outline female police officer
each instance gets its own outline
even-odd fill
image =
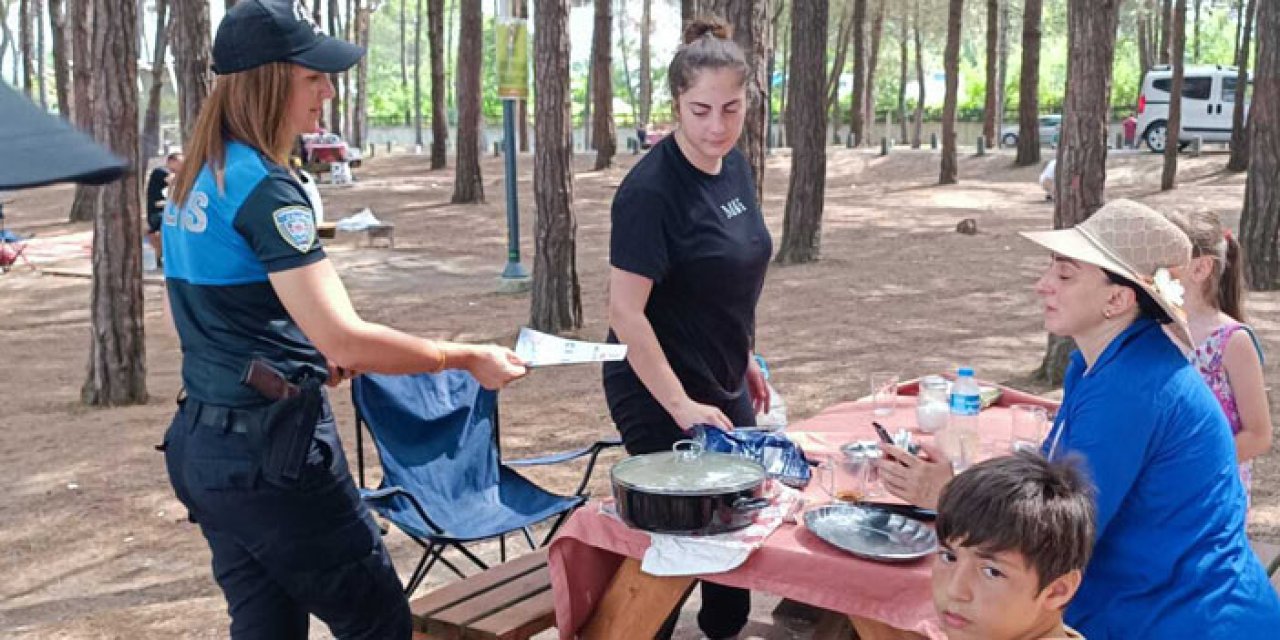
[[[163,223],[167,294],[182,347],[185,398],[166,435],[166,460],[173,489],[199,524],[211,548],[214,575],[227,598],[233,638],[307,638],[309,613],[320,617],[339,638],[410,638],[409,609],[375,524],[363,507],[350,475],[321,383],[336,384],[347,371],[406,373],[465,367],[485,386],[494,389],[526,373],[518,358],[506,348],[428,341],[362,320],[354,311],[343,286],[318,241],[310,204],[286,164],[291,141],[300,133],[314,130],[324,102],[334,94],[327,73],[346,70],[364,54],[363,48],[322,35],[301,5],[284,0],[241,0],[221,22],[212,52],[218,80],[202,109],[186,149],[188,161],[175,182]]]

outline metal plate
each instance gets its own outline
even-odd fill
[[[938,548],[937,536],[933,528],[920,521],[874,507],[855,504],[833,504],[807,511],[804,517],[806,528],[820,538],[834,546],[861,558],[884,562],[909,562],[933,554]]]

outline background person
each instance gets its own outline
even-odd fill
[[[1200,210],[1189,215],[1169,214],[1170,218],[1192,241],[1193,255],[1190,265],[1172,272],[1185,285],[1184,306],[1195,347],[1191,359],[1221,405],[1234,437],[1237,458],[1247,506],[1252,482],[1252,460],[1270,450],[1272,440],[1272,426],[1269,404],[1263,376],[1261,347],[1252,329],[1245,323],[1244,302],[1244,253],[1228,229],[1222,227],[1216,213]]]
[[[628,344],[627,360],[603,365],[603,384],[610,411],[630,455],[669,450],[695,424],[709,424],[725,429],[754,425],[756,413],[768,411],[769,391],[752,353],[755,333],[755,311],[773,246],[757,201],[753,175],[744,155],[736,148],[747,106],[745,57],[722,21],[698,19],[689,23],[668,75],[679,126],[635,165],[621,184],[611,207],[609,342]],[[750,605],[748,591],[703,582],[699,627],[712,639],[733,637],[745,625]],[[674,617],[662,634],[669,636]]]
[[[146,237],[155,252],[158,261],[162,266],[162,240],[161,231],[163,212],[167,202],[167,189],[173,177],[181,170],[183,163],[183,157],[181,153],[175,152],[168,154],[163,165],[157,167],[149,174],[146,186],[146,216],[147,228]]]
[[[202,531],[212,552],[213,573],[227,601],[233,639],[306,639],[312,613],[325,622],[335,637],[409,640],[412,626],[406,599],[380,535],[353,482],[322,383],[335,384],[352,372],[415,373],[465,367],[487,388],[497,388],[526,372],[514,353],[504,348],[429,341],[360,319],[316,236],[314,216],[305,194],[287,166],[293,136],[314,129],[325,102],[334,95],[328,75],[354,66],[364,49],[323,35],[289,0],[242,0],[226,13],[213,44],[213,61],[218,78],[199,115],[186,149],[189,159],[174,183],[163,221],[167,299],[182,348],[185,396],[165,436],[166,463],[172,487]]]

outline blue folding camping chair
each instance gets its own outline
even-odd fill
[[[464,544],[499,537],[501,558],[505,561],[505,534],[521,530],[531,549],[537,548],[530,526],[553,517],[557,518],[541,544],[547,544],[567,515],[588,499],[584,493],[601,450],[622,444],[617,440],[602,440],[582,449],[530,459],[502,461],[499,455],[498,393],[485,389],[468,372],[452,370],[441,373],[403,376],[364,374],[353,379],[352,390],[357,422],[357,467],[362,495],[367,504],[425,549],[404,590],[412,595],[438,560],[462,578],[465,574],[442,555],[451,546],[482,570],[489,567]],[[568,462],[589,455],[581,482],[571,497],[550,493],[517,473],[513,468]],[[366,489],[361,424],[367,427],[375,442],[383,471],[382,483],[376,491]]]

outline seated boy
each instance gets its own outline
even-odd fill
[[[991,640],[1083,637],[1063,623],[1064,610],[1077,591],[1095,539],[1095,509],[1091,485],[1071,462],[1049,462],[1035,452],[1022,452],[980,463],[953,478],[942,492],[938,506],[937,533],[941,545],[932,572],[933,599],[945,632],[951,640],[966,638]]]

